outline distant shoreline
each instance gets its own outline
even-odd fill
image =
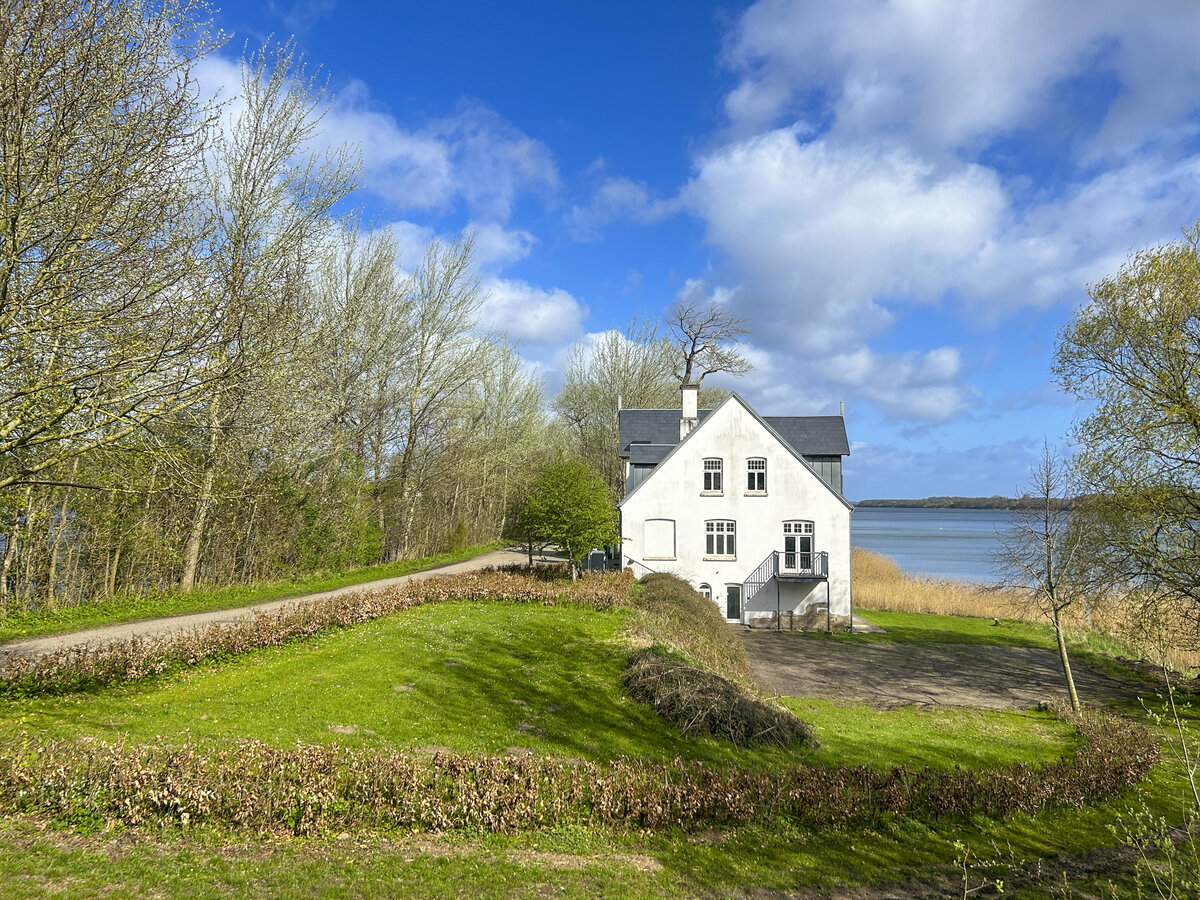
[[[855,503],[855,507],[874,508],[908,508],[953,509],[1014,510],[1040,509],[1044,501],[1031,497],[1014,498],[1010,497],[994,496],[992,497],[932,497],[921,499],[867,499]],[[1051,503],[1056,510],[1070,507],[1069,500],[1055,499]]]

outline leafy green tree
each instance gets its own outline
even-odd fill
[[[1056,351],[1055,372],[1064,388],[1095,404],[1093,412],[1075,426],[1076,466],[1084,491],[1090,494],[1089,513],[1101,560],[1112,578],[1156,616],[1167,610],[1189,618],[1193,637],[1200,622],[1200,224],[1184,229],[1184,239],[1134,253],[1117,273],[1088,288],[1092,303],[1081,309],[1062,332]]]
[[[602,477],[582,459],[565,459],[547,464],[534,483],[521,513],[521,526],[524,532],[534,539],[557,544],[568,558],[573,581],[581,563],[589,550],[613,543],[619,539],[618,521],[615,507]]]

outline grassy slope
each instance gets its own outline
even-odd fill
[[[897,821],[876,829],[836,835],[798,831],[785,823],[708,835],[622,835],[582,829],[511,836],[467,835],[398,840],[266,840],[230,834],[131,831],[88,837],[25,819],[0,823],[0,885],[34,897],[66,882],[69,895],[91,896],[111,882],[136,895],[247,896],[333,895],[432,896],[728,896],[754,884],[766,890],[923,877],[938,870],[952,878],[959,839],[976,854],[1010,864],[1055,853],[1074,853],[1113,842],[1107,827],[1120,818],[1129,801],[1120,799],[1088,811],[1060,810],[998,823],[983,817],[934,825]],[[2,725],[61,734],[129,735],[176,734],[190,723],[192,736],[215,742],[252,735],[285,745],[299,739],[363,745],[442,746],[493,751],[513,744],[565,755],[632,753],[659,758],[676,752],[716,761],[730,758],[732,751],[665,733],[657,719],[622,699],[615,679],[626,650],[620,636],[627,613],[493,604],[448,604],[423,608],[279,650],[266,651],[134,687],[7,704]],[[906,709],[883,712],[800,699],[788,703],[816,726],[825,747],[811,759],[885,766],[924,760],[934,765],[979,764],[1057,752],[1066,746],[1058,726],[1040,714]],[[921,616],[890,621],[890,640],[1025,643],[1037,635],[997,629],[987,620]],[[1157,769],[1145,792],[1155,809],[1176,816],[1180,772],[1169,760]],[[358,726],[353,735],[331,733],[329,724]],[[779,755],[758,754],[761,764],[779,763]],[[536,725],[538,735],[517,729],[521,721]]]
[[[259,739],[284,748],[300,743],[331,743],[376,749],[446,747],[459,751],[497,754],[517,745],[544,754],[604,760],[624,755],[666,760],[679,756],[723,763],[778,765],[796,761],[865,763],[889,766],[917,760],[932,765],[979,765],[1033,758],[1050,759],[1072,746],[1065,727],[1051,716],[1035,713],[981,714],[971,710],[866,715],[864,710],[811,701],[800,716],[817,720],[822,749],[799,754],[770,749],[744,751],[714,740],[687,738],[666,727],[650,709],[627,699],[618,682],[628,652],[621,635],[630,612],[493,603],[442,603],[425,606],[354,628],[330,631],[311,641],[265,650],[158,679],[109,690],[10,701],[0,708],[0,726],[55,737],[85,735],[142,742],[161,736],[227,744],[239,738]]]
[[[82,606],[67,607],[31,614],[11,615],[0,620],[0,643],[18,639],[66,632],[151,618],[228,609],[285,599],[401,576],[468,559],[504,546],[501,541],[428,557],[355,569],[348,572],[316,575],[292,580],[232,586],[186,593],[170,593],[142,598],[122,597]]]

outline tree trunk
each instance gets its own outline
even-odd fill
[[[1053,621],[1060,659],[1067,687],[1072,710],[1077,713],[1082,712],[1071,670],[1061,622],[1060,611],[1056,606],[1053,612]]]
[[[7,597],[9,592],[8,581],[21,531],[21,519],[19,511],[14,517],[13,527],[7,536],[4,558],[0,568],[0,598],[4,598],[4,612],[7,612]],[[25,490],[25,518],[27,522],[30,513],[32,488],[28,485]]]
[[[206,469],[198,497],[191,527],[185,547],[184,558],[184,566],[179,585],[181,591],[188,592],[194,588],[198,566],[202,535],[212,504],[212,492],[215,481],[215,463],[210,463]]]
[[[209,444],[205,460],[205,468],[184,553],[184,566],[179,585],[181,592],[189,592],[194,588],[195,584],[203,532],[212,506],[220,438],[220,399],[219,395],[213,399],[208,412]]]

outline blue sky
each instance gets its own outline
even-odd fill
[[[428,238],[474,227],[488,323],[507,330],[553,392],[568,347],[642,315],[657,317],[678,297],[713,298],[748,319],[754,373],[730,384],[765,414],[830,414],[844,400],[852,451],[845,474],[850,498],[1013,494],[1045,439],[1063,448],[1078,407],[1056,390],[1050,371],[1056,332],[1086,298],[1085,285],[1115,271],[1130,250],[1173,239],[1200,216],[1200,7],[1194,0],[1026,0],[842,0],[838,2],[505,2],[374,3],[349,0],[228,2],[215,23],[234,37],[200,72],[206,85],[237,85],[234,63],[245,43],[294,35],[307,60],[326,69],[334,97],[322,140],[359,144],[365,169],[358,204],[399,239],[404,259],[412,260]]]

